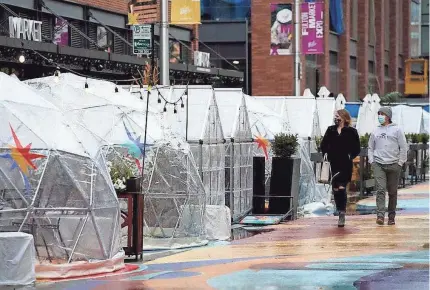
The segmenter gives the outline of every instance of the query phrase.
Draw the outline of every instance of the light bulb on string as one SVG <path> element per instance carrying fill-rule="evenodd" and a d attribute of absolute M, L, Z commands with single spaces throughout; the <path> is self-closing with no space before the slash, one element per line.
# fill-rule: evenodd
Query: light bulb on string
<path fill-rule="evenodd" d="M 167 104 L 167 103 L 164 105 L 163 112 L 167 112 L 167 106 L 166 108 Z"/>
<path fill-rule="evenodd" d="M 158 95 L 158 103 L 161 104 L 161 100 L 159 92 Z"/>
<path fill-rule="evenodd" d="M 84 86 L 86 93 L 88 90 L 89 86 L 87 82 L 87 79 L 85 82 L 85 88 Z"/>
<path fill-rule="evenodd" d="M 61 74 L 59 68 L 57 67 L 56 71 L 54 73 L 54 82 L 57 83 L 60 81 L 60 76 Z"/>
<path fill-rule="evenodd" d="M 182 97 L 180 100 L 181 100 L 181 106 L 180 104 L 181 108 L 184 108 L 184 105 Z"/>
<path fill-rule="evenodd" d="M 118 87 L 117 86 L 116 84 L 115 87 L 115 93 L 118 93 L 119 91 Z"/>
<path fill-rule="evenodd" d="M 177 114 L 176 104 L 174 107 L 174 112 L 173 110 L 174 114 Z"/>

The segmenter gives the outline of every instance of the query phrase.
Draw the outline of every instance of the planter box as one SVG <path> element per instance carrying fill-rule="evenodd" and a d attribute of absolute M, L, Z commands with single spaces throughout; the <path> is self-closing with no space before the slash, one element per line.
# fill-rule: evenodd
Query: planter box
<path fill-rule="evenodd" d="M 313 162 L 323 162 L 323 154 L 320 152 L 313 152 L 315 153 L 311 153 L 310 160 Z"/>
<path fill-rule="evenodd" d="M 369 180 L 365 180 L 364 183 L 365 188 L 370 188 L 375 187 L 375 179 L 367 179 Z"/>
<path fill-rule="evenodd" d="M 368 155 L 368 148 L 361 148 L 361 150 L 359 154 L 360 157 L 367 157 Z"/>
<path fill-rule="evenodd" d="M 141 191 L 141 177 L 135 177 L 126 180 L 126 191 L 130 193 L 140 193 Z"/>
<path fill-rule="evenodd" d="M 300 164 L 301 160 L 297 158 L 284 158 L 274 157 L 272 160 L 272 171 L 270 183 L 270 189 L 269 193 L 270 197 L 269 202 L 269 214 L 286 214 L 291 208 L 295 208 L 298 203 L 298 197 L 300 173 Z M 286 197 L 290 195 L 293 199 Z M 279 198 L 275 197 L 279 196 Z"/>

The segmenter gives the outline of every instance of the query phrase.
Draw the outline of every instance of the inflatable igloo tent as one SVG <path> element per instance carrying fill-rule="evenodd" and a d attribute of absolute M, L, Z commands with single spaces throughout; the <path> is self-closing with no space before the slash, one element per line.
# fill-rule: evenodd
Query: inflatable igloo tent
<path fill-rule="evenodd" d="M 0 101 L 0 231 L 12 231 L 25 232 L 33 234 L 37 256 L 36 277 L 41 278 L 60 278 L 85 275 L 111 271 L 123 267 L 123 253 L 120 247 L 120 213 L 118 201 L 102 156 L 95 158 L 97 150 L 95 141 L 85 132 L 67 123 L 62 113 L 53 105 L 41 97 L 23 83 L 4 74 L 0 74 Z M 90 261 L 84 268 L 81 264 Z"/>
<path fill-rule="evenodd" d="M 72 74 L 64 73 L 56 80 L 51 77 L 30 80 L 26 82 L 46 99 L 58 106 L 70 123 L 84 130 L 99 142 L 102 154 L 105 158 L 115 168 L 118 164 L 122 168 L 126 166 L 133 171 L 141 173 L 141 168 L 137 168 L 135 162 L 141 165 L 141 161 L 145 153 L 143 190 L 145 197 L 144 226 L 144 249 L 188 247 L 192 245 L 207 243 L 204 236 L 203 218 L 205 206 L 205 192 L 200 179 L 198 175 L 195 162 L 187 144 L 180 140 L 170 136 L 167 130 L 163 130 L 158 118 L 152 113 L 151 106 L 146 113 L 146 99 L 140 99 L 139 91 L 134 94 L 119 87 L 115 90 L 116 85 L 110 82 L 83 78 Z M 123 227 L 121 236 L 126 239 L 127 227 Z M 144 145 L 145 127 L 147 121 L 147 139 Z M 87 82 L 89 89 L 84 89 Z M 147 147 L 144 153 L 142 147 Z M 122 201 L 122 206 L 127 207 Z"/>

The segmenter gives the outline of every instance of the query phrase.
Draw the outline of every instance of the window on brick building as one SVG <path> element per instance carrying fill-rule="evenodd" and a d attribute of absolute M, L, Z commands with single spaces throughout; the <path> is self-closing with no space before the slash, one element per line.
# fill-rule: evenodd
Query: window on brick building
<path fill-rule="evenodd" d="M 201 16 L 202 20 L 239 20 L 250 19 L 251 7 L 251 0 L 231 0 L 227 1 L 219 0 L 201 0 Z"/>
<path fill-rule="evenodd" d="M 374 1 L 376 0 L 369 0 L 369 5 L 368 12 L 369 20 L 368 33 L 369 39 L 368 37 L 369 44 L 375 45 L 375 3 Z"/>
<path fill-rule="evenodd" d="M 384 9 L 385 15 L 384 32 L 385 50 L 387 50 L 388 52 L 390 45 L 390 2 L 388 1 L 384 1 Z"/>
<path fill-rule="evenodd" d="M 339 91 L 339 74 L 340 72 L 338 62 L 338 53 L 334 51 L 330 51 L 329 56 L 330 70 L 329 68 L 330 80 L 330 87 L 328 88 L 332 93 L 336 95 Z"/>
<path fill-rule="evenodd" d="M 396 16 L 397 21 L 398 39 L 397 43 L 399 54 L 402 54 L 403 52 L 402 48 L 403 48 L 403 5 L 403 1 L 396 0 L 397 2 L 397 18 Z"/>
<path fill-rule="evenodd" d="M 358 88 L 357 81 L 358 83 L 357 63 L 357 58 L 351 55 L 350 60 L 350 70 L 349 74 L 350 78 L 350 83 L 348 100 L 353 101 L 357 101 L 359 100 L 358 93 Z"/>
<path fill-rule="evenodd" d="M 358 36 L 358 0 L 351 0 L 350 11 L 350 38 L 356 40 L 357 40 Z"/>
<path fill-rule="evenodd" d="M 384 75 L 385 77 L 389 77 L 389 69 L 388 65 L 384 65 Z"/>
<path fill-rule="evenodd" d="M 368 61 L 368 70 L 369 74 L 374 74 L 375 72 L 374 62 L 372 61 Z"/>

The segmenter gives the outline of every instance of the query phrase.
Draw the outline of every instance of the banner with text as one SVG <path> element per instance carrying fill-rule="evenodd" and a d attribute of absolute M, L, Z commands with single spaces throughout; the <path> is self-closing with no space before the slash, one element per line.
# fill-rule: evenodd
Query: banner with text
<path fill-rule="evenodd" d="M 307 3 L 301 3 L 301 50 L 302 54 L 324 54 L 324 3 L 320 2 L 309 2 Z"/>
<path fill-rule="evenodd" d="M 200 0 L 175 0 L 171 2 L 171 24 L 176 24 L 180 25 L 189 24 L 187 25 L 194 24 L 201 24 L 201 15 Z"/>
<path fill-rule="evenodd" d="M 292 4 L 270 4 L 271 14 L 271 27 L 270 32 L 271 38 L 270 51 L 270 55 L 293 55 L 293 45 L 292 41 L 294 28 L 292 20 L 293 20 L 293 15 Z"/>

